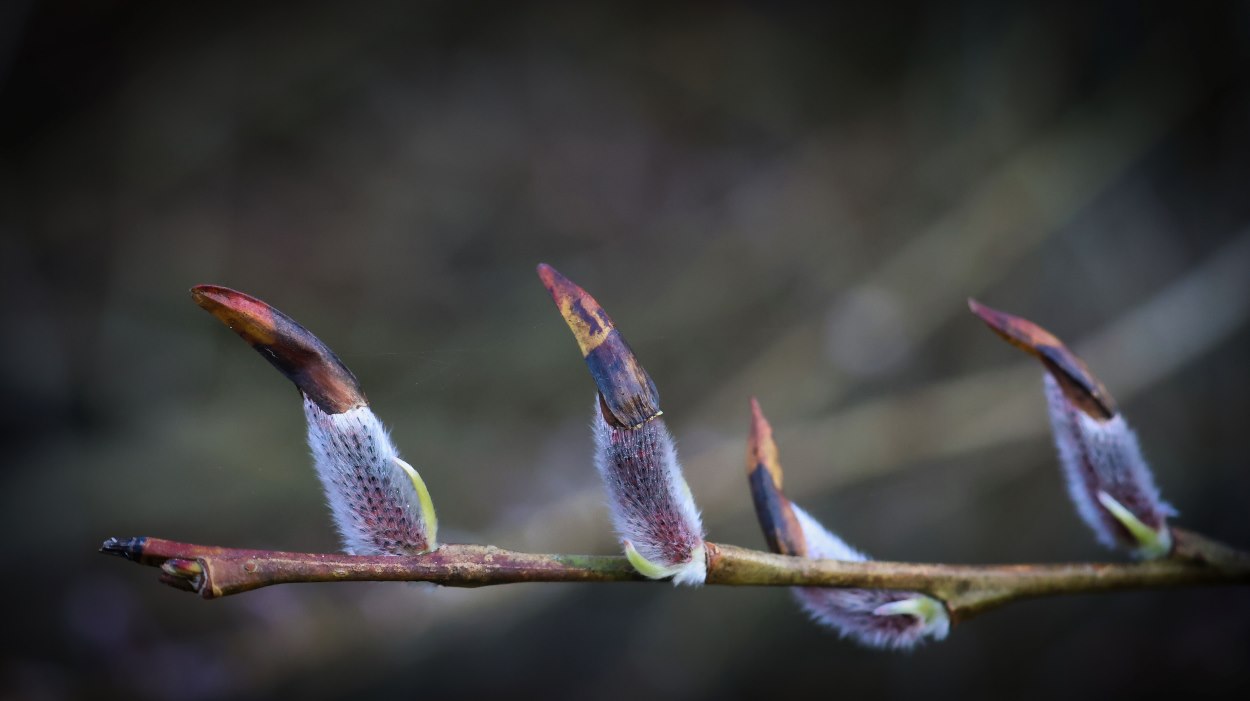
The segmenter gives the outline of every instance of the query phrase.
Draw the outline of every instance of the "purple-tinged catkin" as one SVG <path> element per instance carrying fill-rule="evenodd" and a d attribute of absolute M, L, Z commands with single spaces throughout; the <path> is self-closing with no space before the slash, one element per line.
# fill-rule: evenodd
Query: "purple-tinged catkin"
<path fill-rule="evenodd" d="M 1073 353 L 1058 337 L 1028 319 L 1003 312 L 969 298 L 969 309 L 1000 337 L 1039 360 L 1046 369 L 1044 384 L 1052 427 L 1069 493 L 1080 516 L 1104 545 L 1123 545 L 1141 559 L 1166 557 L 1172 549 L 1172 535 L 1166 519 L 1177 512 L 1161 499 L 1150 471 L 1143 458 L 1136 437 L 1123 418 L 1109 392 L 1080 357 Z"/>
<path fill-rule="evenodd" d="M 597 389 L 592 426 L 596 446 L 595 465 L 605 484 L 613 522 L 629 562 L 638 572 L 652 579 L 672 578 L 675 584 L 701 585 L 707 576 L 703 528 L 691 492 L 682 474 L 673 443 L 661 415 L 658 389 L 606 312 L 590 294 L 547 264 L 538 264 L 537 272 L 578 344 Z"/>
<path fill-rule="evenodd" d="M 673 440 L 662 419 L 657 416 L 636 428 L 621 427 L 605 420 L 600 399 L 596 397 L 592 428 L 595 440 L 595 465 L 606 487 L 614 526 L 631 561 L 642 574 L 652 578 L 672 577 L 674 584 L 701 585 L 706 577 L 706 557 L 704 547 L 704 532 L 699 513 L 678 462 Z"/>
<path fill-rule="evenodd" d="M 194 301 L 241 337 L 296 386 L 301 395 L 308 426 L 308 443 L 336 525 L 348 553 L 362 555 L 410 555 L 435 550 L 437 522 L 433 506 L 422 479 L 411 466 L 400 459 L 383 426 L 373 414 L 355 376 L 328 346 L 292 318 L 263 301 L 240 292 L 216 285 L 199 285 L 190 290 Z"/>
<path fill-rule="evenodd" d="M 869 589 L 802 587 L 792 589 L 795 598 L 813 619 L 838 631 L 841 635 L 868 647 L 882 649 L 910 649 L 930 638 L 934 640 L 943 640 L 949 632 L 949 619 L 943 603 L 918 592 Z M 827 530 L 801 508 L 791 503 L 806 542 L 808 558 L 856 562 L 870 559 Z"/>
<path fill-rule="evenodd" d="M 836 630 L 844 637 L 873 648 L 911 649 L 927 638 L 945 639 L 949 629 L 949 616 L 943 603 L 920 592 L 868 589 L 800 587 L 792 589 L 794 596 L 813 619 Z M 758 518 L 765 537 L 774 552 L 797 557 L 857 562 L 869 559 L 848 545 L 787 498 L 782 490 L 784 477 L 772 429 L 754 397 L 751 401 L 752 423 L 746 458 L 747 473 Z"/>
<path fill-rule="evenodd" d="M 1107 547 L 1122 545 L 1143 558 L 1161 557 L 1170 551 L 1172 541 L 1166 518 L 1176 515 L 1175 509 L 1161 499 L 1151 473 L 1141 453 L 1136 436 L 1119 412 L 1106 421 L 1093 418 L 1076 406 L 1050 374 L 1044 376 L 1045 391 L 1055 440 L 1069 493 L 1081 517 L 1094 532 L 1098 540 Z"/>
<path fill-rule="evenodd" d="M 437 523 L 434 511 L 422 480 L 413 469 L 400 459 L 382 424 L 366 405 L 338 414 L 326 413 L 312 401 L 305 399 L 304 409 L 308 424 L 308 443 L 334 519 L 348 553 L 359 555 L 414 555 L 434 549 Z"/>

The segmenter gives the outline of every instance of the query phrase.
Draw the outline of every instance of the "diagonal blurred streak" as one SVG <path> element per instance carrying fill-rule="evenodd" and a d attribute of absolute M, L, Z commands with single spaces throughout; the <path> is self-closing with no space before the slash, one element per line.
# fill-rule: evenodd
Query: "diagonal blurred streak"
<path fill-rule="evenodd" d="M 832 415 L 778 430 L 778 443 L 784 446 L 787 462 L 797 465 L 824 466 L 837 456 L 836 474 L 811 467 L 787 474 L 787 490 L 799 495 L 821 492 L 868 476 L 881 474 L 922 459 L 947 458 L 1041 436 L 1048 430 L 1038 392 L 1040 373 L 1032 362 L 1023 362 L 966 377 L 935 383 L 904 395 L 867 401 Z M 1125 403 L 1211 350 L 1247 322 L 1250 307 L 1250 230 L 1210 255 L 1206 262 L 1111 324 L 1074 346 Z M 734 500 L 741 516 L 747 503 L 741 492 L 736 466 L 740 461 L 741 441 L 726 441 L 686 461 L 692 474 L 727 473 L 725 465 L 735 465 L 731 479 L 700 480 L 696 488 L 701 504 L 718 506 Z"/>
<path fill-rule="evenodd" d="M 832 282 L 826 292 L 838 300 L 860 291 L 884 291 L 897 306 L 897 326 L 906 330 L 906 342 L 914 349 L 955 314 L 963 313 L 963 299 L 972 292 L 985 289 L 1010 274 L 1012 268 L 1115 182 L 1193 108 L 1197 97 L 1176 75 L 1152 74 L 1153 86 L 1142 90 L 1142 75 L 1071 114 L 1048 133 L 1036 139 L 996 171 L 981 180 L 958 204 L 841 295 Z M 737 407 L 743 398 L 768 386 L 817 388 L 797 395 L 784 410 L 791 415 L 809 415 L 834 402 L 849 386 L 848 378 L 830 368 L 822 368 L 818 383 L 808 376 L 812 364 L 795 360 L 809 358 L 821 346 L 823 317 L 813 314 L 814 319 L 791 327 L 734 377 L 723 383 L 695 414 L 701 420 L 726 405 Z"/>

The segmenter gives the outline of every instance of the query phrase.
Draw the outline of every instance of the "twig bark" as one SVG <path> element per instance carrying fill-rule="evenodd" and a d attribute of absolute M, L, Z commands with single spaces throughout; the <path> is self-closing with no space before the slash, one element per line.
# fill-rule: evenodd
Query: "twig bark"
<path fill-rule="evenodd" d="M 923 592 L 943 601 L 955 623 L 1007 603 L 1030 598 L 1131 589 L 1147 589 L 1207 585 L 1250 585 L 1250 555 L 1191 532 L 1173 529 L 1176 546 L 1172 557 L 1148 562 L 1002 565 L 993 566 L 814 560 L 773 554 L 729 545 L 708 543 L 707 584 L 735 586 L 815 586 L 910 590 Z M 203 546 L 153 538 L 108 539 L 100 551 L 162 569 L 161 581 L 209 599 L 232 595 L 272 585 L 305 582 L 372 581 L 426 581 L 448 586 L 470 587 L 525 582 L 610 582 L 647 581 L 623 557 L 521 553 L 490 546 L 448 544 L 432 553 L 411 557 L 292 553 Z"/>

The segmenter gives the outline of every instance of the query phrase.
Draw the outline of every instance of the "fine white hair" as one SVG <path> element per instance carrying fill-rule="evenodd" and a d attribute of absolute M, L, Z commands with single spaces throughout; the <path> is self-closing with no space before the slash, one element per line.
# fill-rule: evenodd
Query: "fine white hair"
<path fill-rule="evenodd" d="M 623 428 L 608 423 L 596 398 L 592 428 L 595 441 L 595 465 L 605 485 L 613 523 L 616 531 L 628 548 L 632 547 L 645 561 L 641 573 L 653 577 L 671 576 L 675 584 L 700 584 L 705 580 L 704 532 L 699 513 L 678 462 L 674 442 L 662 419 L 654 418 L 637 428 Z"/>
<path fill-rule="evenodd" d="M 432 509 L 423 508 L 422 494 L 418 493 L 419 477 L 401 460 L 384 427 L 367 405 L 330 415 L 306 398 L 304 408 L 308 424 L 308 444 L 335 523 L 348 553 L 359 555 L 409 555 L 428 551 L 434 546 Z"/>
<path fill-rule="evenodd" d="M 880 649 L 911 649 L 929 638 L 942 641 L 949 633 L 949 617 L 942 603 L 923 594 L 914 592 L 872 589 L 801 587 L 792 590 L 797 601 L 814 620 L 839 632 L 842 637 L 851 639 L 865 646 Z M 870 559 L 826 529 L 803 509 L 791 503 L 806 544 L 808 558 L 858 562 Z"/>
<path fill-rule="evenodd" d="M 1162 501 L 1150 470 L 1142 454 L 1135 434 L 1119 413 L 1105 421 L 1094 419 L 1073 405 L 1054 378 L 1046 373 L 1044 383 L 1053 433 L 1068 491 L 1079 515 L 1094 532 L 1098 541 L 1109 548 L 1121 544 L 1135 550 L 1139 545 L 1116 518 L 1100 502 L 1098 495 L 1101 491 L 1125 507 L 1133 516 L 1151 529 L 1166 531 L 1166 519 L 1177 514 L 1173 507 Z"/>

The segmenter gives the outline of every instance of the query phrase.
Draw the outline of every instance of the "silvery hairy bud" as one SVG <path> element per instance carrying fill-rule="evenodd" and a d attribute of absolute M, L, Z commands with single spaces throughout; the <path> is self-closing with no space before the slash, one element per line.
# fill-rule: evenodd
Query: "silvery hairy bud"
<path fill-rule="evenodd" d="M 702 584 L 706 575 L 704 533 L 697 508 L 677 460 L 673 439 L 660 415 L 658 390 L 604 310 L 590 295 L 548 265 L 538 265 L 538 273 L 576 339 L 598 389 L 592 421 L 595 444 L 595 465 L 605 485 L 614 525 L 628 559 L 638 572 L 652 579 L 671 578 L 675 584 Z"/>
<path fill-rule="evenodd" d="M 1172 535 L 1166 519 L 1177 512 L 1161 499 L 1150 470 L 1141 453 L 1136 436 L 1117 409 L 1110 395 L 1081 359 L 1048 331 L 1025 319 L 1001 312 L 969 299 L 970 309 L 1001 337 L 1039 359 L 1045 367 L 1044 385 L 1053 432 L 1068 490 L 1078 512 L 1100 542 L 1111 548 L 1118 544 L 1142 559 L 1165 557 L 1172 550 Z"/>
<path fill-rule="evenodd" d="M 308 426 L 308 443 L 335 522 L 347 553 L 359 555 L 409 555 L 433 551 L 436 546 L 437 519 L 427 488 L 418 473 L 399 456 L 384 427 L 371 410 L 353 374 L 324 343 L 291 318 L 262 301 L 225 287 L 202 285 L 192 289 L 192 299 L 243 338 L 284 375 L 292 380 L 301 395 Z"/>
<path fill-rule="evenodd" d="M 797 587 L 792 589 L 794 596 L 813 619 L 836 630 L 843 636 L 868 647 L 884 649 L 911 649 L 928 638 L 942 641 L 949 632 L 950 621 L 944 603 L 920 592 L 872 589 Z M 782 472 L 772 431 L 756 400 L 751 399 L 753 418 L 747 454 L 747 471 L 756 513 L 768 544 L 772 552 L 799 557 L 857 562 L 870 559 L 848 545 L 787 498 L 782 489 Z"/>

